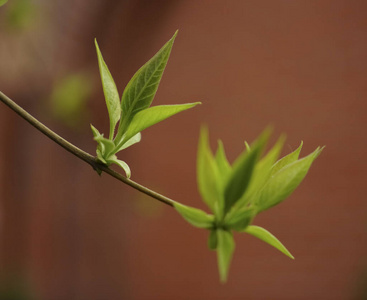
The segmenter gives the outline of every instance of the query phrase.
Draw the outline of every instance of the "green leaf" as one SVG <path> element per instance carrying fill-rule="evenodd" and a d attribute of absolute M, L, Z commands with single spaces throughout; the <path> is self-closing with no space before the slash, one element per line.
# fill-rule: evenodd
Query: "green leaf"
<path fill-rule="evenodd" d="M 198 185 L 199 191 L 204 201 L 215 214 L 217 216 L 221 214 L 222 210 L 220 208 L 223 204 L 219 191 L 218 179 L 219 177 L 219 172 L 209 145 L 208 131 L 206 127 L 202 127 L 199 142 L 197 161 L 197 175 Z"/>
<path fill-rule="evenodd" d="M 127 179 L 131 177 L 131 171 L 127 163 L 121 160 L 117 159 L 118 158 L 114 155 L 112 155 L 107 161 L 108 165 L 114 163 L 112 164 L 117 164 L 119 166 L 125 171 Z"/>
<path fill-rule="evenodd" d="M 218 239 L 217 237 L 217 233 L 215 229 L 211 229 L 213 230 L 210 230 L 210 233 L 208 239 L 208 246 L 210 250 L 216 250 L 217 248 Z"/>
<path fill-rule="evenodd" d="M 0 0 L 0 6 L 5 5 L 3 4 L 7 3 L 8 0 Z"/>
<path fill-rule="evenodd" d="M 114 130 L 116 125 L 120 118 L 121 110 L 119 96 L 117 88 L 112 76 L 103 58 L 96 39 L 95 40 L 95 45 L 97 53 L 100 73 L 104 94 L 110 120 L 110 125 L 109 138 L 113 140 Z"/>
<path fill-rule="evenodd" d="M 247 141 L 244 142 L 247 152 L 248 151 L 252 150 L 251 149 L 251 148 Z"/>
<path fill-rule="evenodd" d="M 297 160 L 299 156 L 300 152 L 302 148 L 303 142 L 301 142 L 300 146 L 294 151 L 291 153 L 285 156 L 279 160 L 274 164 L 272 168 L 271 175 L 273 175 L 286 166 L 291 163 Z"/>
<path fill-rule="evenodd" d="M 258 151 L 252 151 L 244 153 L 240 156 L 240 160 L 233 166 L 233 170 L 231 176 L 225 189 L 224 198 L 225 200 L 224 213 L 227 213 L 232 206 L 239 200 L 246 190 L 247 186 L 249 185 L 252 174 L 256 161 L 258 157 Z"/>
<path fill-rule="evenodd" d="M 245 232 L 256 237 L 274 247 L 283 253 L 287 256 L 293 259 L 295 258 L 292 255 L 276 237 L 269 232 L 263 228 L 258 226 L 249 226 L 243 231 Z"/>
<path fill-rule="evenodd" d="M 225 226 L 225 227 L 238 231 L 242 231 L 248 226 L 249 226 L 253 219 L 256 214 L 256 209 L 253 207 L 245 207 L 234 211 L 228 215 L 226 217 L 224 222 Z"/>
<path fill-rule="evenodd" d="M 271 150 L 257 163 L 254 169 L 251 181 L 245 193 L 241 198 L 236 205 L 238 208 L 245 206 L 249 203 L 255 202 L 255 198 L 270 176 L 272 168 L 272 166 L 279 156 L 282 148 L 285 141 L 285 137 L 283 134 L 278 140 Z"/>
<path fill-rule="evenodd" d="M 255 168 L 254 172 L 254 176 L 248 191 L 250 193 L 260 189 L 263 186 L 270 176 L 273 164 L 277 161 L 283 147 L 285 140 L 285 135 L 281 135 L 278 140 L 271 150 L 259 161 Z"/>
<path fill-rule="evenodd" d="M 227 159 L 222 141 L 220 139 L 218 142 L 218 148 L 215 156 L 215 160 L 220 174 L 221 180 L 224 184 L 225 183 L 231 172 L 231 170 L 232 168 Z"/>
<path fill-rule="evenodd" d="M 312 163 L 320 153 L 323 149 L 317 148 L 314 152 L 305 157 L 290 164 L 283 168 L 272 176 L 261 191 L 257 203 L 259 211 L 263 211 L 281 202 L 291 194 L 297 187 L 305 177 Z"/>
<path fill-rule="evenodd" d="M 94 138 L 97 138 L 101 136 L 103 137 L 102 133 L 101 135 L 97 128 L 95 128 L 91 123 L 90 125 Z"/>
<path fill-rule="evenodd" d="M 128 140 L 124 143 L 118 148 L 115 149 L 115 153 L 116 153 L 133 145 L 141 141 L 141 133 L 139 132 L 133 136 Z"/>
<path fill-rule="evenodd" d="M 103 134 L 100 134 L 98 130 L 91 124 L 91 128 L 94 136 L 94 140 L 98 142 L 97 151 L 97 156 L 102 163 L 108 164 L 107 161 L 110 156 L 114 154 L 114 150 L 115 146 L 113 142 L 113 141 L 110 140 L 103 137 Z"/>
<path fill-rule="evenodd" d="M 144 65 L 138 70 L 127 85 L 123 93 L 121 103 L 123 117 L 121 120 L 116 138 L 117 144 L 118 144 L 128 128 L 128 126 L 135 114 L 144 109 L 148 108 L 151 104 L 155 95 L 169 57 L 177 31 L 172 38 Z"/>
<path fill-rule="evenodd" d="M 195 102 L 197 103 L 192 103 L 177 105 L 168 105 L 154 106 L 143 110 L 139 112 L 133 117 L 132 121 L 129 126 L 127 131 L 122 140 L 122 142 L 129 139 L 136 134 L 149 127 L 170 117 L 178 113 L 193 107 L 201 102 Z"/>
<path fill-rule="evenodd" d="M 218 265 L 220 277 L 221 282 L 226 282 L 230 265 L 235 247 L 235 244 L 232 233 L 228 231 L 220 229 L 217 229 L 217 255 Z"/>
<path fill-rule="evenodd" d="M 185 220 L 195 227 L 208 229 L 213 228 L 214 222 L 214 216 L 210 215 L 199 209 L 191 207 L 177 203 L 174 203 L 174 207 Z"/>
<path fill-rule="evenodd" d="M 104 138 L 102 133 L 101 135 L 98 130 L 92 125 L 91 124 L 91 128 L 94 136 L 94 140 L 96 140 L 98 144 L 97 149 L 97 156 L 100 161 L 108 166 L 111 164 L 116 164 L 122 168 L 125 172 L 128 179 L 132 175 L 129 167 L 125 162 L 118 159 L 117 158 L 114 151 L 115 150 L 115 146 L 112 140 Z"/>
<path fill-rule="evenodd" d="M 258 159 L 262 152 L 269 137 L 270 133 L 270 129 L 266 129 L 254 143 L 251 147 L 250 151 L 245 150 L 234 163 L 232 173 L 224 192 L 225 205 L 224 208 L 224 213 L 228 212 L 231 207 L 243 196 L 250 182 L 252 175 L 253 170 Z"/>

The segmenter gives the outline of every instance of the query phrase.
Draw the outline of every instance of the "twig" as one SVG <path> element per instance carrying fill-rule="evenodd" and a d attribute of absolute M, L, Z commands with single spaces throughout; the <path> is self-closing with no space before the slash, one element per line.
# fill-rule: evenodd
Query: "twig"
<path fill-rule="evenodd" d="M 74 155 L 87 163 L 93 167 L 96 171 L 100 173 L 102 171 L 106 173 L 120 181 L 145 194 L 153 198 L 170 206 L 177 202 L 152 190 L 137 183 L 127 178 L 121 174 L 111 169 L 107 166 L 98 161 L 97 158 L 84 151 L 80 149 L 57 134 L 35 118 L 0 91 L 0 100 L 6 105 L 20 116 L 45 135 L 65 149 Z"/>

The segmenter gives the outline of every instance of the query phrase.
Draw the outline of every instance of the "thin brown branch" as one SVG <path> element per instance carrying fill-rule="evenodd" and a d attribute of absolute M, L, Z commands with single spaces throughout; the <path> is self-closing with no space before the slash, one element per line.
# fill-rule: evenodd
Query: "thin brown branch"
<path fill-rule="evenodd" d="M 120 181 L 145 194 L 153 198 L 170 206 L 177 202 L 156 192 L 133 181 L 127 178 L 121 174 L 111 169 L 107 166 L 98 161 L 97 158 L 82 150 L 66 140 L 57 134 L 35 118 L 0 91 L 0 100 L 11 109 L 37 129 L 52 140 L 71 153 L 77 157 L 84 161 L 90 165 L 99 173 L 102 171 L 106 173 Z"/>

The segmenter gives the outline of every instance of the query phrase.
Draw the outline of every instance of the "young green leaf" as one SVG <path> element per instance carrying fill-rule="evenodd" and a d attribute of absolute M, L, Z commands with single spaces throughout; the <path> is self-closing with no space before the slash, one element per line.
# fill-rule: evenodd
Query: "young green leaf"
<path fill-rule="evenodd" d="M 246 150 L 249 152 L 251 149 L 251 148 L 247 141 L 244 142 Z"/>
<path fill-rule="evenodd" d="M 120 122 L 116 139 L 118 145 L 128 127 L 128 126 L 136 113 L 150 106 L 156 93 L 159 84 L 168 60 L 177 31 L 172 38 L 143 66 L 138 70 L 127 85 L 122 96 L 121 105 L 123 117 Z"/>
<path fill-rule="evenodd" d="M 108 158 L 107 163 L 108 165 L 114 163 L 112 164 L 116 164 L 124 170 L 126 174 L 126 177 L 129 178 L 131 177 L 131 171 L 128 165 L 128 164 L 121 160 L 117 159 L 118 158 L 114 155 L 113 155 Z"/>
<path fill-rule="evenodd" d="M 7 3 L 8 0 L 0 0 L 0 6 L 5 5 L 3 4 Z"/>
<path fill-rule="evenodd" d="M 271 175 L 273 175 L 289 164 L 297 160 L 299 156 L 300 152 L 302 148 L 303 142 L 301 142 L 300 146 L 294 151 L 291 153 L 285 156 L 279 160 L 272 166 Z"/>
<path fill-rule="evenodd" d="M 293 259 L 295 258 L 291 255 L 291 254 L 277 238 L 268 231 L 261 227 L 257 226 L 249 226 L 243 231 L 245 232 L 256 237 L 274 247 L 283 253 L 287 256 Z"/>
<path fill-rule="evenodd" d="M 174 203 L 174 207 L 180 214 L 185 220 L 195 227 L 208 229 L 213 228 L 214 224 L 214 216 L 210 215 L 199 209 L 191 207 L 177 203 Z"/>
<path fill-rule="evenodd" d="M 262 152 L 269 137 L 270 133 L 270 129 L 264 131 L 261 135 L 254 143 L 250 151 L 244 151 L 235 162 L 233 165 L 233 168 L 231 176 L 226 186 L 224 194 L 225 204 L 224 209 L 224 213 L 228 212 L 231 207 L 243 196 L 250 182 L 252 175 L 253 170 L 258 159 Z"/>
<path fill-rule="evenodd" d="M 235 206 L 239 208 L 246 206 L 250 202 L 254 202 L 256 196 L 261 189 L 269 178 L 272 168 L 272 166 L 275 162 L 279 156 L 282 148 L 285 141 L 285 137 L 283 134 L 278 140 L 271 150 L 257 163 L 253 172 L 252 178 L 248 187 L 245 193 L 241 198 Z"/>
<path fill-rule="evenodd" d="M 133 145 L 141 141 L 141 133 L 139 132 L 130 138 L 130 139 L 123 143 L 121 145 L 119 148 L 115 148 L 115 153 L 116 153 Z"/>
<path fill-rule="evenodd" d="M 228 273 L 231 261 L 235 247 L 235 244 L 232 233 L 228 231 L 220 229 L 216 229 L 217 235 L 217 256 L 220 279 L 223 283 L 227 281 Z"/>
<path fill-rule="evenodd" d="M 197 161 L 197 178 L 199 191 L 204 201 L 215 215 L 221 214 L 221 209 L 223 202 L 219 192 L 218 177 L 219 179 L 219 172 L 212 153 L 210 149 L 208 137 L 208 129 L 202 126 L 199 142 Z"/>
<path fill-rule="evenodd" d="M 98 143 L 97 150 L 97 156 L 101 162 L 107 164 L 107 159 L 112 155 L 113 155 L 115 145 L 114 144 L 112 140 L 107 139 L 103 137 L 103 134 L 100 134 L 98 130 L 92 125 L 90 125 L 93 133 L 94 139 Z"/>
<path fill-rule="evenodd" d="M 97 128 L 95 128 L 91 123 L 90 125 L 94 138 L 101 136 L 103 137 L 102 133 L 101 135 Z"/>
<path fill-rule="evenodd" d="M 253 193 L 254 191 L 259 190 L 263 186 L 270 176 L 270 173 L 273 165 L 277 160 L 280 154 L 284 144 L 285 140 L 285 135 L 281 135 L 278 140 L 271 150 L 259 161 L 255 168 L 253 178 L 248 190 L 249 194 Z"/>
<path fill-rule="evenodd" d="M 131 137 L 145 129 L 174 115 L 178 113 L 193 107 L 201 102 L 195 102 L 197 103 L 192 103 L 177 105 L 167 105 L 155 106 L 139 111 L 133 118 L 129 126 L 127 131 L 122 140 L 122 144 L 125 140 L 129 140 Z"/>
<path fill-rule="evenodd" d="M 119 96 L 117 88 L 112 76 L 103 58 L 96 39 L 95 40 L 95 45 L 97 53 L 98 58 L 98 62 L 100 73 L 104 94 L 110 120 L 110 125 L 109 138 L 113 140 L 114 130 L 116 125 L 120 118 L 121 110 Z"/>
<path fill-rule="evenodd" d="M 218 140 L 218 148 L 215 156 L 215 160 L 218 168 L 221 179 L 222 182 L 225 183 L 227 179 L 231 172 L 231 170 L 232 168 L 227 159 L 222 141 L 220 140 Z"/>
<path fill-rule="evenodd" d="M 279 203 L 289 196 L 297 187 L 301 182 L 306 175 L 312 163 L 320 153 L 323 150 L 318 147 L 314 152 L 305 157 L 290 164 L 283 168 L 272 176 L 261 191 L 257 203 L 259 211 L 263 211 Z"/>
<path fill-rule="evenodd" d="M 97 152 L 97 158 L 103 163 L 109 166 L 111 164 L 116 164 L 122 168 L 125 172 L 128 179 L 132 175 L 129 167 L 125 162 L 118 159 L 114 153 L 115 146 L 112 140 L 104 138 L 102 133 L 101 135 L 98 130 L 92 125 L 91 124 L 91 128 L 94 136 L 94 140 L 98 143 L 96 154 Z"/>
<path fill-rule="evenodd" d="M 208 246 L 210 250 L 216 250 L 218 241 L 216 229 L 212 229 L 211 231 L 210 229 L 210 233 L 208 239 Z"/>
<path fill-rule="evenodd" d="M 242 231 L 248 226 L 249 226 L 256 214 L 256 209 L 253 207 L 245 207 L 240 209 L 239 209 L 229 213 L 226 217 L 224 222 L 226 227 L 237 231 Z"/>
<path fill-rule="evenodd" d="M 231 176 L 225 189 L 224 198 L 225 200 L 224 213 L 227 213 L 232 206 L 239 200 L 244 193 L 250 181 L 252 174 L 253 169 L 255 165 L 258 155 L 258 151 L 251 151 L 242 154 L 240 158 L 241 158 L 233 168 Z"/>

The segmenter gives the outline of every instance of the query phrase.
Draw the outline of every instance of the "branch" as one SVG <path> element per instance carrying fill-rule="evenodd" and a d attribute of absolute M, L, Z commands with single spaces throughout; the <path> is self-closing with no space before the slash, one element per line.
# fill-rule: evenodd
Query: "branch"
<path fill-rule="evenodd" d="M 98 161 L 97 158 L 82 150 L 77 147 L 64 139 L 39 121 L 18 105 L 12 100 L 0 91 L 0 101 L 1 101 L 20 116 L 45 135 L 65 149 L 80 159 L 84 161 L 90 165 L 99 173 L 104 172 L 115 178 L 120 181 L 145 194 L 153 198 L 170 206 L 177 202 L 156 192 L 133 181 L 125 177 L 121 174 L 111 169 L 107 166 Z"/>

